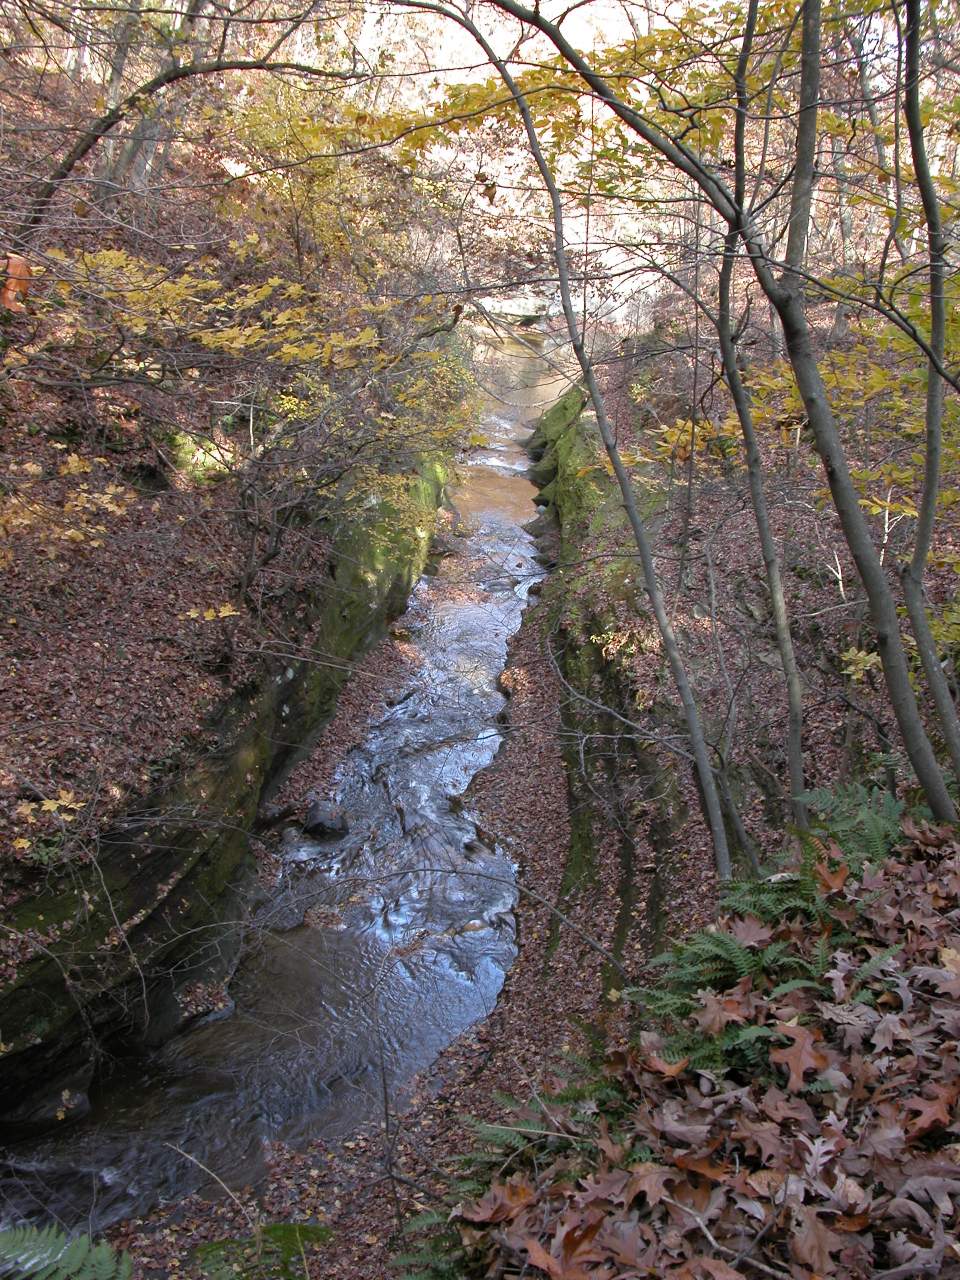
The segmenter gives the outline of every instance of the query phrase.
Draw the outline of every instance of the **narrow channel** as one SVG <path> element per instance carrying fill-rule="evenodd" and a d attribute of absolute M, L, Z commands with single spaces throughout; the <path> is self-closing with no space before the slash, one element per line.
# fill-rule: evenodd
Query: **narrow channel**
<path fill-rule="evenodd" d="M 481 366 L 489 397 L 480 428 L 485 442 L 464 459 L 452 501 L 457 518 L 450 553 L 416 586 L 401 624 L 418 657 L 405 686 L 340 767 L 329 800 L 348 816 L 348 833 L 320 841 L 287 831 L 281 879 L 261 913 L 255 941 L 230 988 L 236 1005 L 229 1018 L 198 1023 L 151 1058 L 106 1079 L 85 1118 L 62 1132 L 5 1152 L 0 1181 L 5 1220 L 32 1218 L 95 1231 L 211 1184 L 208 1169 L 231 1188 L 256 1183 L 263 1174 L 267 1143 L 343 1137 L 402 1102 L 404 1087 L 461 1033 L 492 1010 L 515 954 L 515 868 L 504 852 L 481 839 L 464 796 L 473 776 L 491 762 L 500 743 L 498 681 L 538 569 L 533 541 L 522 527 L 535 515 L 522 440 L 531 422 L 562 390 L 562 383 L 531 337 L 491 345 Z"/>

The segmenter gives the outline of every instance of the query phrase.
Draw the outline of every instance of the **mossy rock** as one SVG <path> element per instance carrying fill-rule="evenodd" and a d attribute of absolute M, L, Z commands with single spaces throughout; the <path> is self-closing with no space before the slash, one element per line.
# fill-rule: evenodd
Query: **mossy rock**
<path fill-rule="evenodd" d="M 539 461 L 533 463 L 528 470 L 528 477 L 534 485 L 541 489 L 556 478 L 558 469 L 556 459 L 551 455 L 546 455 Z"/>
<path fill-rule="evenodd" d="M 248 834 L 260 804 L 274 793 L 286 773 L 305 754 L 332 713 L 350 663 L 372 646 L 402 609 L 426 561 L 434 513 L 441 500 L 446 471 L 442 458 L 424 458 L 418 473 L 404 479 L 402 501 L 381 503 L 335 530 L 332 559 L 339 568 L 333 593 L 314 592 L 310 621 L 316 624 L 313 646 L 338 662 L 283 662 L 264 669 L 255 688 L 231 698 L 207 723 L 208 753 L 174 781 L 162 782 L 101 837 L 97 863 L 52 873 L 41 893 L 19 905 L 9 924 L 16 930 L 59 925 L 62 935 L 24 963 L 15 977 L 0 989 L 0 1024 L 7 1036 L 0 1048 L 0 1122 L 14 1134 L 48 1126 L 51 1104 L 64 1090 L 85 1093 L 102 1050 L 128 1052 L 155 1046 L 176 1033 L 186 1020 L 176 995 L 192 981 L 227 977 L 236 959 L 237 894 L 251 863 Z M 211 953 L 223 970 L 210 972 Z"/>
<path fill-rule="evenodd" d="M 560 569 L 543 593 L 549 620 L 559 642 L 558 660 L 570 687 L 630 718 L 636 713 L 629 669 L 624 663 L 632 649 L 607 653 L 602 637 L 623 627 L 617 604 L 625 605 L 641 620 L 649 615 L 642 579 L 620 490 L 607 466 L 596 420 L 580 388 L 573 388 L 540 418 L 529 449 L 538 460 L 529 474 L 540 485 L 539 502 L 560 527 Z M 658 803 L 633 813 L 623 794 L 618 761 L 610 762 L 611 742 L 623 731 L 621 722 L 601 706 L 564 700 L 565 762 L 570 797 L 571 833 L 560 896 L 569 909 L 588 902 L 599 872 L 599 846 L 609 835 L 609 811 L 617 811 L 624 836 L 617 870 L 620 907 L 614 930 L 613 954 L 623 954 L 633 928 L 655 937 L 662 928 L 661 888 L 656 874 L 652 884 L 635 864 L 629 831 L 634 828 L 666 858 L 670 858 L 674 833 L 684 818 L 682 794 L 672 771 L 664 769 L 642 743 L 626 736 L 619 749 L 633 779 L 647 778 Z M 665 505 L 666 493 L 659 470 L 646 470 L 636 494 L 643 520 L 653 520 Z M 637 920 L 634 909 L 642 873 L 647 896 L 645 919 Z M 559 944 L 562 930 L 553 922 L 550 951 Z M 671 723 L 670 708 L 656 709 L 655 718 Z"/>
<path fill-rule="evenodd" d="M 587 402 L 586 392 L 578 385 L 569 389 L 558 401 L 541 415 L 532 434 L 525 443 L 526 450 L 535 461 L 539 461 L 558 436 L 577 420 Z"/>
<path fill-rule="evenodd" d="M 198 1246 L 194 1252 L 194 1259 L 199 1266 L 201 1275 L 210 1280 L 236 1280 L 237 1276 L 249 1280 L 303 1280 L 305 1274 L 304 1259 L 308 1259 L 332 1236 L 330 1229 L 320 1224 L 302 1223 L 276 1223 L 263 1227 L 258 1235 L 240 1239 L 227 1239 Z"/>

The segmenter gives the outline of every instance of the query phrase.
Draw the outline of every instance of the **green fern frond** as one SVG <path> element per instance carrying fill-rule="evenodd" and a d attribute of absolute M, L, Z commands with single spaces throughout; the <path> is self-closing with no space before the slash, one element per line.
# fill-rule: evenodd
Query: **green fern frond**
<path fill-rule="evenodd" d="M 788 980 L 779 984 L 768 993 L 772 999 L 778 998 L 797 990 L 806 989 L 821 989 L 822 984 L 811 978 L 799 978 Z"/>
<path fill-rule="evenodd" d="M 821 936 L 817 941 L 813 951 L 812 966 L 814 976 L 818 979 L 822 979 L 832 964 L 835 951 L 849 936 L 846 932 L 829 936 Z"/>
<path fill-rule="evenodd" d="M 422 1212 L 408 1219 L 403 1225 L 404 1233 L 412 1233 L 430 1227 L 443 1225 L 447 1223 L 450 1212 L 431 1209 Z"/>
<path fill-rule="evenodd" d="M 503 1090 L 497 1089 L 493 1091 L 493 1097 L 500 1105 L 505 1110 L 511 1112 L 520 1112 L 525 1110 L 529 1104 L 519 1099 L 515 1096 Z"/>
<path fill-rule="evenodd" d="M 516 1126 L 508 1126 L 474 1121 L 470 1123 L 479 1138 L 483 1141 L 504 1149 L 515 1149 L 526 1145 L 530 1138 L 539 1136 L 543 1126 L 534 1122 L 518 1119 Z"/>
<path fill-rule="evenodd" d="M 402 1280 L 463 1280 L 465 1253 L 457 1235 L 448 1228 L 422 1237 L 410 1251 L 393 1259 L 393 1265 L 402 1269 Z M 417 1230 L 411 1222 L 405 1230 Z M 424 1223 L 422 1227 L 430 1227 L 430 1223 Z M 444 1214 L 442 1221 L 447 1222 Z"/>
<path fill-rule="evenodd" d="M 659 986 L 670 989 L 674 995 L 689 995 L 705 988 L 721 990 L 734 985 L 744 977 L 758 975 L 764 968 L 763 953 L 750 950 L 730 934 L 719 931 L 698 933 L 666 955 L 657 957 L 655 962 L 668 968 Z"/>
<path fill-rule="evenodd" d="M 807 1082 L 804 1087 L 806 1092 L 817 1094 L 834 1092 L 836 1089 L 836 1084 L 828 1080 L 824 1080 L 819 1078 L 816 1078 L 811 1081 Z"/>
<path fill-rule="evenodd" d="M 639 988 L 648 1018 L 655 1022 L 678 1022 L 683 1020 L 693 1012 L 696 1006 L 690 995 L 673 991 L 665 987 Z"/>
<path fill-rule="evenodd" d="M 820 789 L 806 793 L 805 799 L 809 807 L 819 818 L 821 827 L 838 843 L 853 873 L 858 874 L 865 863 L 876 864 L 884 859 L 899 839 L 903 804 L 888 792 L 856 783 L 830 789 Z"/>
<path fill-rule="evenodd" d="M 856 985 L 862 984 L 881 970 L 888 961 L 896 956 L 903 948 L 903 944 L 894 944 L 873 956 L 856 970 L 853 978 Z"/>
<path fill-rule="evenodd" d="M 594 1077 L 570 1085 L 549 1095 L 549 1102 L 561 1105 L 567 1105 L 582 1102 L 613 1102 L 618 1096 L 618 1090 L 604 1077 Z"/>
<path fill-rule="evenodd" d="M 674 1061 L 686 1056 L 695 1069 L 725 1072 L 737 1070 L 753 1073 L 766 1070 L 768 1063 L 765 1042 L 775 1034 L 772 1028 L 761 1025 L 752 1024 L 741 1027 L 728 1027 L 717 1036 L 707 1037 L 687 1030 L 670 1039 L 664 1047 L 665 1060 Z"/>
<path fill-rule="evenodd" d="M 724 895 L 722 905 L 725 910 L 737 915 L 756 917 L 765 923 L 777 923 L 794 915 L 812 919 L 822 916 L 824 908 L 823 899 L 818 895 L 815 880 L 811 874 L 802 869 L 780 874 L 775 878 L 735 882 Z"/>
<path fill-rule="evenodd" d="M 132 1274 L 132 1262 L 126 1254 L 118 1254 L 106 1243 L 95 1244 L 86 1236 L 70 1237 L 55 1227 L 39 1228 L 24 1226 L 0 1232 L 0 1276 L 44 1280 L 129 1280 Z"/>

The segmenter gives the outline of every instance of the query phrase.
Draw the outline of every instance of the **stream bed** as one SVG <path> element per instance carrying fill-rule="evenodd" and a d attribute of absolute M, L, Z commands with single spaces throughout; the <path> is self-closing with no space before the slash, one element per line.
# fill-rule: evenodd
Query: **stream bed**
<path fill-rule="evenodd" d="M 267 1143 L 342 1138 L 402 1102 L 405 1086 L 466 1029 L 491 1011 L 515 954 L 515 868 L 502 850 L 481 838 L 464 797 L 473 776 L 491 762 L 501 740 L 498 716 L 505 702 L 497 684 L 532 585 L 540 576 L 533 541 L 522 527 L 535 514 L 521 441 L 531 422 L 562 390 L 562 382 L 533 342 L 507 339 L 489 349 L 482 368 L 489 400 L 479 429 L 486 441 L 464 461 L 452 500 L 457 517 L 451 552 L 416 587 L 400 625 L 418 657 L 407 683 L 340 766 L 332 793 L 321 798 L 346 815 L 347 833 L 314 840 L 293 829 L 284 832 L 281 880 L 258 913 L 253 940 L 231 986 L 231 1016 L 200 1021 L 151 1056 L 112 1074 L 91 1095 L 90 1114 L 61 1131 L 5 1151 L 0 1160 L 0 1224 L 32 1218 L 93 1231 L 199 1189 L 217 1190 L 211 1174 L 231 1188 L 254 1184 L 264 1175 Z"/>

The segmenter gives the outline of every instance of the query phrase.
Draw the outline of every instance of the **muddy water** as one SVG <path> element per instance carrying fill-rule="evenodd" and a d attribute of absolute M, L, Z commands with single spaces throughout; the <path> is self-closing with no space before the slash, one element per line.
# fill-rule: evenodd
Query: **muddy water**
<path fill-rule="evenodd" d="M 481 430 L 487 441 L 465 460 L 453 499 L 458 518 L 452 553 L 417 586 L 402 624 L 419 658 L 407 685 L 340 768 L 331 800 L 349 816 L 348 835 L 315 842 L 292 830 L 284 835 L 284 869 L 275 893 L 260 911 L 255 940 L 230 990 L 236 1005 L 231 1017 L 196 1025 L 149 1060 L 109 1080 L 86 1118 L 57 1136 L 11 1152 L 0 1182 L 5 1220 L 37 1216 L 95 1230 L 212 1183 L 196 1161 L 232 1188 L 256 1182 L 264 1173 L 265 1143 L 343 1136 L 402 1100 L 404 1086 L 465 1029 L 491 1011 L 514 955 L 514 868 L 502 851 L 482 842 L 463 797 L 473 775 L 491 761 L 501 740 L 496 719 L 505 701 L 497 688 L 509 636 L 518 628 L 530 587 L 539 575 L 531 539 L 520 527 L 535 513 L 520 440 L 533 419 L 563 388 L 530 344 L 511 341 L 488 351 L 484 366 L 489 393 Z"/>

